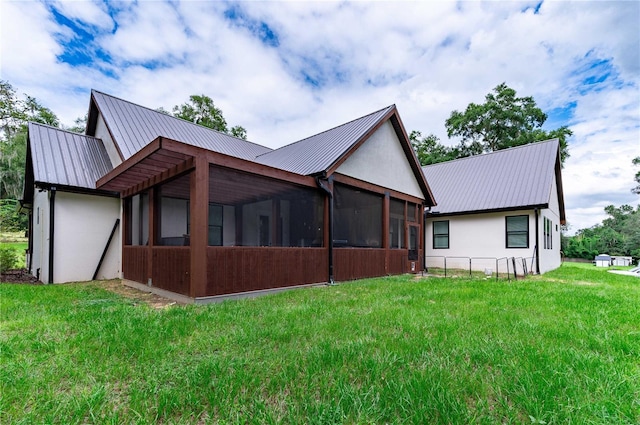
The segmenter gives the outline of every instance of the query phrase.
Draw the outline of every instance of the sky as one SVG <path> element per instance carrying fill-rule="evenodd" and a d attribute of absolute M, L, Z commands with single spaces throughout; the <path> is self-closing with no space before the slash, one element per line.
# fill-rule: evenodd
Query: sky
<path fill-rule="evenodd" d="M 454 145 L 460 140 L 447 138 L 445 122 L 453 110 L 463 111 L 470 102 L 482 103 L 486 94 L 503 81 L 521 96 L 533 96 L 538 106 L 549 115 L 544 127 L 548 131 L 566 124 L 573 132 L 562 177 L 569 234 L 602 222 L 606 205 L 639 205 L 640 197 L 631 193 L 637 169 L 630 160 L 640 154 L 640 1 L 422 2 L 222 2 L 159 0 L 130 2 L 114 1 L 1 1 L 0 6 L 0 78 L 11 83 L 18 93 L 32 96 L 59 116 L 64 126 L 70 126 L 87 112 L 91 88 L 149 107 L 170 110 L 194 94 L 208 95 L 223 112 L 229 126 L 243 125 L 250 140 L 274 149 L 396 103 L 407 133 L 416 130 L 438 136 L 443 144 Z"/>

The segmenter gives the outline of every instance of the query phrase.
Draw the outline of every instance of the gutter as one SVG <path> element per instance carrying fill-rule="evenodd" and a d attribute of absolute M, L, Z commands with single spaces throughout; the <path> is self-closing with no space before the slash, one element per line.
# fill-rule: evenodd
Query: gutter
<path fill-rule="evenodd" d="M 54 238 L 55 234 L 54 230 L 55 210 L 56 187 L 52 186 L 50 190 L 49 221 L 49 271 L 48 282 L 49 284 L 53 283 L 54 271 Z"/>
<path fill-rule="evenodd" d="M 332 177 L 327 178 L 324 174 L 322 177 L 318 176 L 316 178 L 316 182 L 319 188 L 323 190 L 329 197 L 329 215 L 328 219 L 329 223 L 328 260 L 328 264 L 329 284 L 333 286 L 334 282 L 333 246 L 334 219 L 333 221 L 334 209 L 334 202 L 333 193 L 329 185 L 334 181 Z"/>
<path fill-rule="evenodd" d="M 540 274 L 540 266 L 539 243 L 539 209 L 535 207 L 534 211 L 535 217 L 535 246 L 536 268 L 536 274 Z"/>

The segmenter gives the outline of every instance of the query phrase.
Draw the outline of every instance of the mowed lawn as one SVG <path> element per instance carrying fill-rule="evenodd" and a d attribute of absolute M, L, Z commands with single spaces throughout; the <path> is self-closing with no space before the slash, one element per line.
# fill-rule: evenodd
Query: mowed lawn
<path fill-rule="evenodd" d="M 206 306 L 174 306 L 159 310 L 100 289 L 100 283 L 37 286 L 1 284 L 0 423 L 242 423 L 329 424 L 336 423 L 495 424 L 640 424 L 640 279 L 608 273 L 593 267 L 567 264 L 553 273 L 516 282 L 460 279 L 396 277 L 365 280 L 333 286 L 296 290 L 269 296 Z"/>

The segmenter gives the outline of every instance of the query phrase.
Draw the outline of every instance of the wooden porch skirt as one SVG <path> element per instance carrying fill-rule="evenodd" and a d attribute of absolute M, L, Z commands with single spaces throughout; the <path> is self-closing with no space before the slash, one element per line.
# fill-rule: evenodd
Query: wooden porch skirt
<path fill-rule="evenodd" d="M 326 248 L 295 248 L 273 247 L 207 247 L 208 276 L 207 289 L 207 296 L 218 295 L 285 287 L 306 284 L 328 282 L 328 254 Z"/>
<path fill-rule="evenodd" d="M 328 250 L 324 248 L 246 247 L 207 247 L 207 283 L 205 296 L 222 295 L 324 282 L 328 282 Z M 190 283 L 190 247 L 165 247 L 125 246 L 123 250 L 123 278 L 146 284 L 151 277 L 153 286 L 188 296 Z M 407 250 L 393 250 L 362 248 L 335 248 L 334 253 L 335 281 L 342 281 L 410 272 L 407 258 Z M 151 251 L 153 270 L 149 273 L 149 257 Z"/>

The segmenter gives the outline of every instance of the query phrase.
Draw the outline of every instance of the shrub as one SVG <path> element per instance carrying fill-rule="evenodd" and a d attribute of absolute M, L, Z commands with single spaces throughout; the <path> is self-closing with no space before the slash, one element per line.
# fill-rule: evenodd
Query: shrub
<path fill-rule="evenodd" d="M 16 268 L 18 261 L 18 254 L 17 250 L 12 247 L 6 246 L 2 246 L 0 249 L 0 272 L 3 273 L 8 270 Z"/>

